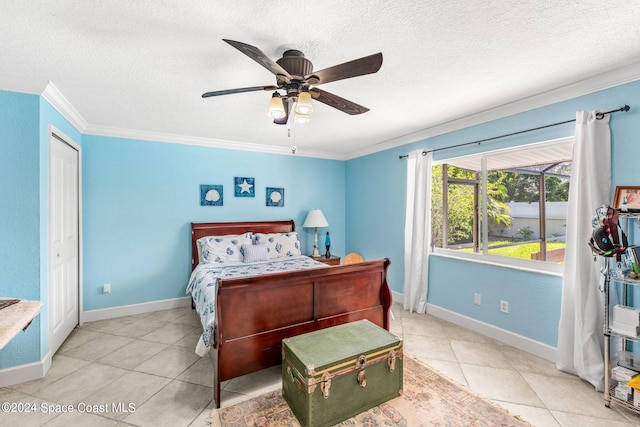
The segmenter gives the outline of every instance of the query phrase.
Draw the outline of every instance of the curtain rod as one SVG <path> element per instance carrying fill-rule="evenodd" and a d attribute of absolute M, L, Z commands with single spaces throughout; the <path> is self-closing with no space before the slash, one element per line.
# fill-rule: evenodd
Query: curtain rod
<path fill-rule="evenodd" d="M 423 156 L 430 152 L 434 152 L 442 150 L 480 143 L 502 138 L 507 137 L 551 127 L 569 123 L 577 121 L 573 119 L 547 125 L 511 133 L 489 138 L 465 143 L 458 144 L 454 145 L 430 150 L 425 150 L 421 152 Z M 630 110 L 630 106 L 626 105 L 618 109 L 604 112 L 600 112 L 596 113 L 596 119 L 600 120 L 604 118 L 605 115 L 617 112 L 626 112 Z M 399 159 L 407 158 L 409 155 L 400 155 Z"/>

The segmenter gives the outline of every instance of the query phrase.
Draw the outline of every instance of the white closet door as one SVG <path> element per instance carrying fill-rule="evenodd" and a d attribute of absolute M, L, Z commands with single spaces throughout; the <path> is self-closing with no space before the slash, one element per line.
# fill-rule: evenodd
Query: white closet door
<path fill-rule="evenodd" d="M 50 139 L 49 210 L 49 351 L 53 355 L 79 322 L 79 174 L 79 152 L 53 133 Z"/>

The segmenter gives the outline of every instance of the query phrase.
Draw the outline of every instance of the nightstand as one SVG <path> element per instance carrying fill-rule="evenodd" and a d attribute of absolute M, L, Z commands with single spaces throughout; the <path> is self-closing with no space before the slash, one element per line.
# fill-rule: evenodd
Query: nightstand
<path fill-rule="evenodd" d="M 312 256 L 312 259 L 332 266 L 336 265 L 340 265 L 341 259 L 340 257 L 332 255 L 330 258 L 326 258 L 322 256 L 318 258 L 313 258 Z"/>

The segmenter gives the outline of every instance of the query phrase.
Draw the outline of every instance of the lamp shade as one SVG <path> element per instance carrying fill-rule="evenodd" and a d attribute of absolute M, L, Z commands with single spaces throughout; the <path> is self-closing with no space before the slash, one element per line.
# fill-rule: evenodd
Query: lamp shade
<path fill-rule="evenodd" d="M 271 99 L 269 107 L 269 115 L 273 118 L 280 118 L 285 116 L 285 109 L 283 101 L 279 93 L 274 92 Z"/>
<path fill-rule="evenodd" d="M 312 99 L 308 89 L 306 89 L 299 93 L 296 107 L 295 111 L 300 114 L 310 114 L 313 112 L 313 108 L 311 100 Z"/>
<path fill-rule="evenodd" d="M 307 114 L 300 114 L 296 112 L 295 111 L 294 118 L 295 123 L 302 124 L 308 123 L 310 120 L 310 116 Z"/>
<path fill-rule="evenodd" d="M 312 209 L 308 214 L 303 224 L 303 228 L 324 227 L 329 226 L 328 222 L 320 209 Z"/>

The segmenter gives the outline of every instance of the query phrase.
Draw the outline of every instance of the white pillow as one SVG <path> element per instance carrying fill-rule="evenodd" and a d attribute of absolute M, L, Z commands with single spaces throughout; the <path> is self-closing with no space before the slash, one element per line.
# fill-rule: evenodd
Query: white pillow
<path fill-rule="evenodd" d="M 241 263 L 244 259 L 242 245 L 248 245 L 252 244 L 252 233 L 248 232 L 240 235 L 207 236 L 197 240 L 197 245 L 199 249 L 200 263 Z"/>
<path fill-rule="evenodd" d="M 252 239 L 253 233 L 251 232 L 241 234 L 217 235 L 207 236 L 199 238 L 196 242 L 196 246 L 199 254 L 200 255 L 203 247 L 206 242 L 210 240 L 217 239 L 232 239 L 236 237 L 240 238 L 244 238 L 247 236 Z"/>
<path fill-rule="evenodd" d="M 255 245 L 251 244 L 249 245 L 242 245 L 242 250 L 244 254 L 244 262 L 249 263 L 263 261 L 268 261 L 269 259 L 268 244 L 257 244 Z"/>
<path fill-rule="evenodd" d="M 298 256 L 301 255 L 300 244 L 297 238 L 297 232 L 291 232 L 289 233 L 278 233 L 268 234 L 256 233 L 253 237 L 254 244 L 258 245 L 263 244 L 267 244 L 269 259 Z"/>

